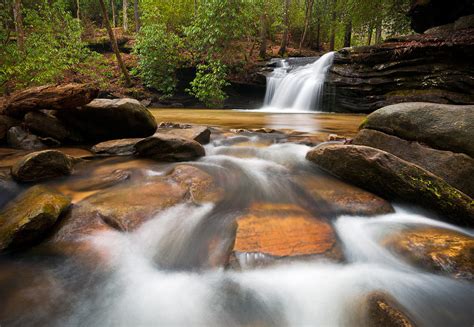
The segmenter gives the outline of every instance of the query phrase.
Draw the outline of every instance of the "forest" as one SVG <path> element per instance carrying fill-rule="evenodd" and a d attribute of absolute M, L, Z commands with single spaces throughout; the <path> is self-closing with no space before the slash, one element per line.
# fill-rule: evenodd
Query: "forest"
<path fill-rule="evenodd" d="M 378 44 L 392 36 L 409 33 L 410 29 L 407 13 L 410 4 L 409 0 L 180 0 L 173 1 L 159 0 L 2 0 L 0 10 L 1 15 L 0 40 L 2 44 L 0 56 L 0 89 L 5 94 L 30 86 L 69 81 L 93 83 L 104 89 L 111 89 L 123 94 L 131 94 L 149 91 L 159 93 L 163 99 L 174 94 L 179 81 L 176 72 L 182 68 L 191 67 L 196 70 L 194 78 L 185 89 L 186 93 L 195 97 L 208 106 L 220 106 L 226 97 L 225 88 L 230 80 L 243 80 L 260 63 L 272 57 L 309 56 L 350 46 Z M 112 57 L 108 30 L 109 25 L 118 50 Z"/>

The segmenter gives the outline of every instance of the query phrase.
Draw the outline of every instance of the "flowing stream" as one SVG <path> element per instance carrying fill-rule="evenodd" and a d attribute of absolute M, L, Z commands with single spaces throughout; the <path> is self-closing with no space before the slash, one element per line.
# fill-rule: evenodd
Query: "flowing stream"
<path fill-rule="evenodd" d="M 327 72 L 332 64 L 334 56 L 334 52 L 328 52 L 312 63 L 301 66 L 292 67 L 286 60 L 282 60 L 274 70 L 267 78 L 267 86 L 263 110 L 268 111 L 284 111 L 288 112 L 307 111 L 322 111 L 323 90 Z"/>

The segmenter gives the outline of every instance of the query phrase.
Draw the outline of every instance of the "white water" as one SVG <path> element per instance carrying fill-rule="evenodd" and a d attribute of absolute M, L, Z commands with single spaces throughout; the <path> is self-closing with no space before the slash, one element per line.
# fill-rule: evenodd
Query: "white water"
<path fill-rule="evenodd" d="M 94 237 L 92 241 L 98 249 L 109 253 L 112 269 L 95 299 L 86 298 L 81 301 L 72 315 L 60 323 L 64 325 L 103 326 L 354 326 L 353 313 L 360 298 L 372 290 L 384 290 L 402 303 L 418 326 L 472 326 L 471 304 L 474 300 L 474 288 L 473 284 L 426 272 L 410 266 L 380 245 L 379 240 L 387 233 L 420 224 L 451 228 L 472 235 L 470 231 L 459 228 L 398 208 L 396 213 L 372 218 L 342 216 L 333 223 L 342 244 L 347 262 L 338 264 L 324 261 L 301 262 L 243 271 L 215 269 L 176 271 L 167 268 L 178 264 L 195 246 L 190 240 L 196 239 L 200 227 L 212 218 L 226 219 L 229 211 L 215 211 L 217 207 L 211 204 L 199 205 L 180 204 L 161 213 L 133 233 L 108 232 Z M 238 179 L 228 178 L 226 192 L 232 192 L 232 185 L 239 194 L 232 194 L 232 203 L 239 203 L 239 196 L 261 197 L 289 201 L 294 201 L 289 185 L 290 170 L 308 165 L 304 158 L 307 147 L 293 144 L 275 145 L 265 148 L 238 148 L 217 143 L 206 147 L 208 156 L 199 161 L 198 165 L 213 169 L 216 175 L 237 173 Z M 251 153 L 253 158 L 235 157 Z"/>
<path fill-rule="evenodd" d="M 334 52 L 329 52 L 322 56 L 315 62 L 295 69 L 288 72 L 289 67 L 286 61 L 282 60 L 282 66 L 275 69 L 267 78 L 267 88 L 264 103 L 264 107 L 260 110 L 281 112 L 282 111 L 294 112 L 303 111 L 322 111 L 322 101 L 324 85 L 327 72 L 332 64 Z"/>

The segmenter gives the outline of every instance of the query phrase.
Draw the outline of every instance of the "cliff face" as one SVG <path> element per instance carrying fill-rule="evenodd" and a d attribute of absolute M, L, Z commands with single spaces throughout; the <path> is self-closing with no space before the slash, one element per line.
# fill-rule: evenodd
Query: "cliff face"
<path fill-rule="evenodd" d="M 333 65 L 330 70 L 327 83 L 334 92 L 334 111 L 370 112 L 386 105 L 403 102 L 418 101 L 451 104 L 474 104 L 474 27 L 455 30 L 452 26 L 450 28 L 434 30 L 428 34 L 421 34 L 389 39 L 381 45 L 343 49 L 336 53 Z"/>

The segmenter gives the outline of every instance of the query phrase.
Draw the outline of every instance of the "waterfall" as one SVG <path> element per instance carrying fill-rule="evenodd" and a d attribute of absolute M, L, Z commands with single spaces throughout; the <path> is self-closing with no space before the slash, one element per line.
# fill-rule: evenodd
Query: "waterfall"
<path fill-rule="evenodd" d="M 296 111 L 310 111 L 312 110 L 321 111 L 322 107 L 323 89 L 327 72 L 333 62 L 334 52 L 328 52 L 313 63 L 289 71 L 289 66 L 286 60 L 281 61 L 281 66 L 276 68 L 271 75 L 267 77 L 267 87 L 263 110 L 275 110 L 279 111 L 283 110 Z"/>

